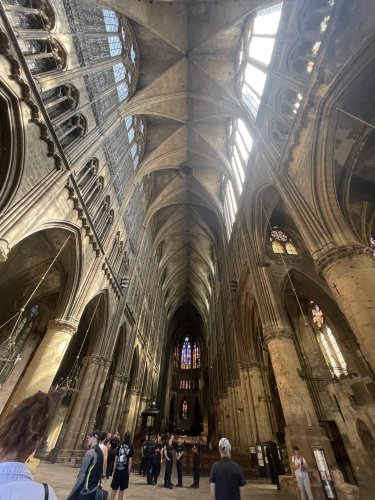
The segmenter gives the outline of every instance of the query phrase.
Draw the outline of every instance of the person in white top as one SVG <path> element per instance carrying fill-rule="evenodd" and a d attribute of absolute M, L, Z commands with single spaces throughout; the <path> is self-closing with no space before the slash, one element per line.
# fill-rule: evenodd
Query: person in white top
<path fill-rule="evenodd" d="M 107 464 L 108 458 L 108 448 L 106 444 L 105 443 L 107 436 L 107 432 L 103 431 L 100 436 L 99 446 L 101 449 L 103 453 L 103 470 L 102 479 L 105 483 L 106 479 Z"/>
<path fill-rule="evenodd" d="M 50 420 L 52 408 L 51 398 L 45 393 L 39 392 L 22 401 L 7 417 L 0 425 L 0 500 L 18 500 L 22 499 L 33 500 L 58 500 L 52 488 L 45 484 L 34 482 L 30 471 L 25 462 L 32 456 L 41 442 Z"/>
<path fill-rule="evenodd" d="M 301 494 L 301 499 L 304 500 L 308 499 L 309 500 L 314 500 L 311 489 L 310 479 L 308 473 L 308 465 L 304 457 L 300 456 L 300 451 L 298 447 L 293 447 L 294 454 L 292 457 L 292 470 L 294 470 L 295 475 Z"/>

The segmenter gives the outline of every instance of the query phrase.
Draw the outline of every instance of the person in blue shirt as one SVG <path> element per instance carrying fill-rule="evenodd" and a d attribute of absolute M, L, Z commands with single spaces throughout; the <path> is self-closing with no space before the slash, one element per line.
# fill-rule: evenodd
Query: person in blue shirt
<path fill-rule="evenodd" d="M 30 471 L 26 464 L 27 460 L 32 456 L 43 439 L 44 434 L 49 424 L 52 411 L 52 403 L 49 395 L 40 391 L 25 399 L 14 409 L 9 414 L 0 425 L 0 500 L 17 500 L 21 499 L 34 500 L 43 500 L 41 499 L 58 500 L 52 488 L 46 484 L 39 483 L 34 481 Z"/>

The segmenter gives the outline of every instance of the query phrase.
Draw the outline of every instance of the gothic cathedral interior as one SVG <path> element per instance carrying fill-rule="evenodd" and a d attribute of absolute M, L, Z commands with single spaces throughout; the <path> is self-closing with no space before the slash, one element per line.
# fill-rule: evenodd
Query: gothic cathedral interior
<path fill-rule="evenodd" d="M 375 479 L 375 0 L 0 0 L 0 414 L 5 415 L 24 398 L 39 390 L 51 393 L 55 408 L 52 422 L 38 455 L 64 463 L 79 455 L 86 432 L 94 427 L 137 435 L 150 425 L 162 433 L 171 431 L 217 445 L 218 439 L 227 436 L 237 454 L 249 458 L 265 442 L 276 441 L 289 456 L 297 443 L 313 464 L 316 448 L 324 452 L 338 492 Z"/>

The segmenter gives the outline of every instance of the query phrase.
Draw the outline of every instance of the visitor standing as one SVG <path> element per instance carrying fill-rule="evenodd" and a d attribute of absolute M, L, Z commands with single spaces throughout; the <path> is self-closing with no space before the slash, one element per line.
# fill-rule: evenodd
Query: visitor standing
<path fill-rule="evenodd" d="M 170 490 L 173 486 L 171 482 L 171 478 L 173 463 L 173 443 L 174 437 L 175 436 L 171 435 L 164 449 L 165 464 L 164 487 L 166 488 L 170 488 Z"/>
<path fill-rule="evenodd" d="M 189 486 L 192 488 L 199 488 L 200 472 L 200 447 L 198 447 L 195 443 L 192 448 L 193 456 L 193 483 Z"/>
<path fill-rule="evenodd" d="M 128 488 L 130 471 L 131 471 L 132 462 L 132 458 L 134 454 L 134 450 L 130 438 L 131 436 L 129 431 L 127 431 L 124 436 L 123 441 L 118 447 L 114 464 L 114 472 L 111 484 L 111 489 L 110 500 L 114 500 L 117 492 L 120 489 L 118 499 L 122 500 L 124 496 L 124 491 Z"/>
<path fill-rule="evenodd" d="M 309 500 L 314 500 L 312 494 L 310 481 L 308 473 L 308 465 L 304 457 L 300 456 L 300 449 L 296 446 L 293 448 L 294 454 L 292 457 L 292 470 L 294 470 L 295 475 L 301 495 L 301 499 L 304 500 L 308 499 Z"/>
<path fill-rule="evenodd" d="M 68 497 L 68 500 L 95 500 L 97 489 L 103 473 L 103 453 L 99 445 L 101 434 L 100 429 L 88 434 L 87 439 L 89 447 L 83 458 L 76 482 L 71 492 Z"/>
<path fill-rule="evenodd" d="M 176 487 L 183 487 L 182 481 L 183 469 L 183 464 L 182 459 L 184 452 L 181 438 L 179 438 L 176 448 L 176 465 L 178 481 L 176 485 Z"/>
<path fill-rule="evenodd" d="M 244 500 L 244 487 L 246 483 L 241 468 L 235 461 L 231 460 L 231 446 L 229 441 L 226 437 L 219 440 L 219 450 L 221 458 L 220 462 L 216 462 L 212 465 L 209 483 L 210 481 L 210 486 L 211 500 Z"/>

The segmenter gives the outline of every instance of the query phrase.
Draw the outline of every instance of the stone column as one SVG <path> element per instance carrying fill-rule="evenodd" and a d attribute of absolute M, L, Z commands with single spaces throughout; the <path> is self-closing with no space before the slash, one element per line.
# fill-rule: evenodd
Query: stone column
<path fill-rule="evenodd" d="M 353 246 L 335 248 L 324 254 L 316 260 L 317 267 L 329 286 L 342 312 L 353 330 L 362 352 L 372 369 L 375 373 L 375 303 L 374 299 L 375 293 L 375 259 L 370 248 L 359 245 L 351 245 Z"/>
<path fill-rule="evenodd" d="M 120 392 L 121 382 L 122 376 L 116 373 L 115 374 L 112 379 L 112 383 L 109 398 L 109 406 L 107 407 L 103 423 L 103 430 L 110 432 L 114 431 L 116 429 L 112 429 L 112 422 L 115 411 L 116 412 L 119 393 Z"/>
<path fill-rule="evenodd" d="M 125 417 L 123 424 L 123 428 L 132 432 L 133 426 L 136 419 L 138 408 L 137 404 L 139 397 L 139 391 L 135 389 L 131 389 L 128 395 L 126 404 Z"/>
<path fill-rule="evenodd" d="M 99 383 L 97 388 L 91 399 L 91 403 L 90 416 L 87 424 L 84 429 L 84 433 L 98 427 L 96 420 L 97 415 L 102 395 L 104 388 L 105 382 L 107 378 L 109 367 L 111 363 L 111 358 L 100 357 L 98 375 Z"/>
<path fill-rule="evenodd" d="M 264 331 L 264 338 L 269 350 L 278 390 L 282 406 L 286 424 L 288 426 L 314 426 L 318 424 L 317 419 L 313 405 L 305 382 L 299 376 L 297 371 L 301 369 L 294 342 L 294 333 L 288 330 L 280 331 Z"/>
<path fill-rule="evenodd" d="M 92 416 L 92 409 L 101 381 L 104 369 L 104 364 L 100 356 L 92 355 L 85 359 L 84 373 L 81 380 L 78 393 L 74 401 L 73 406 L 67 424 L 67 428 L 61 451 L 59 453 L 59 461 L 68 461 L 73 458 L 82 445 L 88 428 L 89 420 Z"/>
<path fill-rule="evenodd" d="M 7 411 L 9 411 L 19 404 L 20 401 L 38 391 L 48 392 L 60 365 L 70 341 L 73 335 L 76 331 L 76 326 L 69 322 L 61 319 L 56 319 L 50 321 L 46 332 L 33 357 L 27 368 L 25 373 L 11 398 Z"/>
<path fill-rule="evenodd" d="M 136 429 L 141 401 L 140 395 L 140 391 L 138 390 L 136 391 L 135 400 L 134 411 L 131 409 L 130 413 L 132 414 L 132 418 L 130 431 L 132 436 L 134 436 Z"/>
<path fill-rule="evenodd" d="M 125 401 L 127 389 L 127 385 L 130 378 L 125 376 L 121 384 L 116 405 L 116 409 L 111 424 L 111 429 L 114 431 L 120 430 L 120 426 L 124 416 L 125 406 Z"/>

